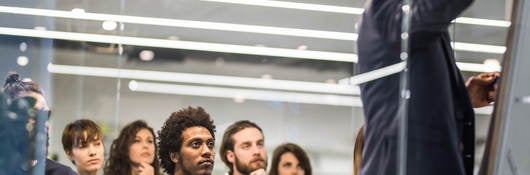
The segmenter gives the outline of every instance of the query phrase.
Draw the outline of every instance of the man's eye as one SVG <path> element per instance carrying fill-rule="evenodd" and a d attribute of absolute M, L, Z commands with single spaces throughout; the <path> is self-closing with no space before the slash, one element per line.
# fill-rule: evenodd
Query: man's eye
<path fill-rule="evenodd" d="M 210 148 L 213 148 L 215 146 L 215 142 L 211 141 L 209 141 L 207 146 Z"/>
<path fill-rule="evenodd" d="M 192 142 L 192 147 L 196 148 L 200 147 L 201 143 L 196 141 L 197 142 Z"/>

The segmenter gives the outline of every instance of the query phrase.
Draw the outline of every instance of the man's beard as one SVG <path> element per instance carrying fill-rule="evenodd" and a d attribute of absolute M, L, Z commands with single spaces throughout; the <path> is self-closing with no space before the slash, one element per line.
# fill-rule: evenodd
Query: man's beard
<path fill-rule="evenodd" d="M 240 160 L 236 157 L 235 156 L 236 169 L 241 173 L 245 175 L 247 175 L 256 170 L 261 169 L 261 168 L 266 169 L 267 165 L 267 164 L 266 160 L 263 160 L 263 162 L 262 166 L 258 166 L 253 168 L 253 167 L 250 166 L 250 163 L 256 159 L 251 159 L 253 160 L 248 163 L 249 164 L 245 164 L 239 161 Z"/>
<path fill-rule="evenodd" d="M 179 158 L 178 158 L 180 163 L 179 164 L 181 165 L 179 165 L 182 170 L 183 174 L 186 175 L 192 175 L 191 171 L 185 166 L 184 167 L 183 161 L 181 156 L 179 156 Z"/>
<path fill-rule="evenodd" d="M 180 166 L 181 169 L 184 175 L 193 175 L 193 173 L 187 168 L 189 167 L 184 166 L 183 161 L 181 156 L 179 156 L 179 162 L 180 162 L 178 166 Z M 210 174 L 212 173 L 208 174 L 208 175 L 212 175 Z"/>

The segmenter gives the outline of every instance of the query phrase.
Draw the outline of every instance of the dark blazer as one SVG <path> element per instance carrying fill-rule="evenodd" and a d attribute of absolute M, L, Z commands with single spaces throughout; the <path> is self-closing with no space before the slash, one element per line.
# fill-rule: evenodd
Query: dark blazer
<path fill-rule="evenodd" d="M 412 16 L 411 20 L 409 68 L 410 96 L 408 109 L 407 170 L 406 175 L 472 175 L 474 162 L 474 114 L 467 90 L 459 70 L 456 66 L 448 32 L 449 23 L 473 2 L 471 0 L 413 0 L 411 8 Z M 400 76 L 397 74 L 369 82 L 361 85 L 361 96 L 363 103 L 366 124 L 364 142 L 361 175 L 389 175 L 396 174 L 397 167 L 399 120 L 398 115 Z M 357 70 L 361 73 L 370 71 L 400 62 L 400 42 L 402 11 L 402 0 L 371 0 L 365 10 L 359 30 L 358 47 L 359 60 Z"/>
<path fill-rule="evenodd" d="M 64 165 L 49 159 L 46 159 L 45 174 L 46 175 L 78 175 L 69 167 Z"/>

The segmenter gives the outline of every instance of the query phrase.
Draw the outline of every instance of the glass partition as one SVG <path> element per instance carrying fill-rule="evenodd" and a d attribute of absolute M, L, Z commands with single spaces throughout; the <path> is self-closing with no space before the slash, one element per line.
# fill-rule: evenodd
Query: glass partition
<path fill-rule="evenodd" d="M 451 111 L 466 111 L 465 104 L 445 104 L 443 97 L 465 98 L 464 88 L 466 79 L 483 72 L 500 71 L 500 63 L 506 50 L 506 39 L 511 11 L 512 1 L 482 0 L 470 5 L 442 23 L 429 23 L 415 17 L 414 0 L 395 3 L 392 9 L 400 18 L 361 18 L 364 9 L 376 9 L 365 1 L 335 0 L 243 1 L 209 0 L 147 1 L 136 0 L 106 1 L 66 1 L 62 0 L 24 1 L 7 0 L 0 3 L 0 50 L 3 57 L 0 61 L 0 75 L 6 76 L 11 70 L 40 84 L 52 112 L 47 157 L 75 169 L 63 150 L 61 139 L 63 128 L 69 123 L 82 118 L 92 119 L 103 128 L 106 159 L 111 144 L 125 125 L 137 119 L 145 120 L 157 132 L 172 112 L 188 106 L 202 106 L 212 117 L 217 127 L 215 151 L 219 150 L 223 133 L 229 125 L 238 120 L 252 120 L 263 128 L 270 171 L 273 150 L 282 143 L 291 142 L 300 145 L 308 154 L 315 175 L 344 175 L 353 173 L 354 141 L 360 126 L 365 126 L 363 162 L 373 161 L 372 156 L 380 156 L 383 141 L 391 142 L 385 148 L 397 154 L 391 156 L 396 163 L 384 170 L 389 173 L 406 174 L 422 171 L 406 156 L 424 154 L 416 139 L 428 138 L 445 145 L 444 136 L 458 138 L 460 133 L 421 133 L 422 128 L 437 126 L 438 118 L 427 118 Z M 474 168 L 476 173 L 481 160 L 492 109 L 491 105 L 474 109 Z M 419 54 L 429 49 L 431 32 L 444 34 L 443 39 L 434 41 L 447 51 L 446 60 Z M 223 174 L 228 170 L 217 153 L 213 174 Z M 371 35 L 377 31 L 383 31 L 383 35 Z M 369 175 L 372 171 L 367 168 L 363 173 Z M 3 167 L 11 166 L 1 161 Z M 461 149 L 456 145 L 452 151 Z"/>
<path fill-rule="evenodd" d="M 273 1 L 275 5 L 240 3 L 236 1 L 202 1 L 190 0 L 153 2 L 133 0 L 111 1 L 76 1 L 48 0 L 44 1 L 4 1 L 0 3 L 0 33 L 3 57 L 0 66 L 0 75 L 5 76 L 10 70 L 39 83 L 53 113 L 50 122 L 48 157 L 76 170 L 63 151 L 61 138 L 64 127 L 69 123 L 82 118 L 92 119 L 103 129 L 106 160 L 112 142 L 118 135 L 122 127 L 137 119 L 145 120 L 157 132 L 172 112 L 188 106 L 202 106 L 212 117 L 217 127 L 215 151 L 218 151 L 224 131 L 233 122 L 244 119 L 253 121 L 263 128 L 270 169 L 273 149 L 282 143 L 291 142 L 300 145 L 308 154 L 314 174 L 331 175 L 352 174 L 354 134 L 364 122 L 358 87 L 344 80 L 354 75 L 356 58 L 355 29 L 364 1 Z M 228 170 L 217 153 L 213 174 L 223 174 Z"/>

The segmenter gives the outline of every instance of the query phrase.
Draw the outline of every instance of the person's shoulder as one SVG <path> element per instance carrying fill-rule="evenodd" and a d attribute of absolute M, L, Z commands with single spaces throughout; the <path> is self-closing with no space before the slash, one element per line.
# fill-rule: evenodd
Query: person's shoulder
<path fill-rule="evenodd" d="M 46 159 L 46 166 L 45 175 L 77 175 L 71 168 L 67 166 L 54 161 L 49 159 Z"/>

